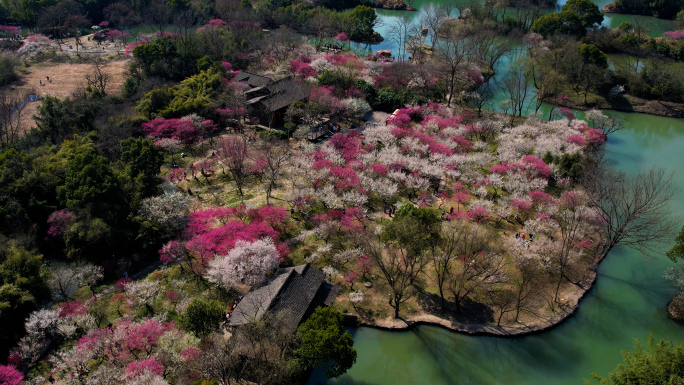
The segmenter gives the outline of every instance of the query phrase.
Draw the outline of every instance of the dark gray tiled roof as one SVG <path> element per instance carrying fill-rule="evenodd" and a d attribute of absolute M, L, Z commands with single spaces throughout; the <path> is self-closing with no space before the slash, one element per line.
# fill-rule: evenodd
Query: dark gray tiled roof
<path fill-rule="evenodd" d="M 324 274 L 319 270 L 307 264 L 301 266 L 279 269 L 275 276 L 265 284 L 249 291 L 235 309 L 229 323 L 235 326 L 251 322 L 262 317 L 267 311 L 276 313 L 283 312 L 286 316 L 285 322 L 288 329 L 294 331 L 301 322 L 312 313 L 319 306 L 331 306 L 342 288 L 326 282 Z"/>
<path fill-rule="evenodd" d="M 256 91 L 253 93 L 261 95 L 247 101 L 247 105 L 252 105 L 263 110 L 272 112 L 287 106 L 296 101 L 300 101 L 307 98 L 308 94 L 304 88 L 290 77 L 275 81 L 257 89 L 250 91 Z"/>
<path fill-rule="evenodd" d="M 234 81 L 246 82 L 250 87 L 260 87 L 272 82 L 272 79 L 264 76 L 254 74 L 247 72 L 242 71 L 235 76 Z"/>

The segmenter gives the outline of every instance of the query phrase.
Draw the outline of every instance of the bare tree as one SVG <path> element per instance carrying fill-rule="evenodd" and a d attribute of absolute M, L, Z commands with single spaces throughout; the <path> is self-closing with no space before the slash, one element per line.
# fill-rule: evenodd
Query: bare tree
<path fill-rule="evenodd" d="M 124 2 L 120 1 L 111 4 L 104 8 L 104 14 L 106 19 L 121 29 L 126 30 L 131 26 L 139 24 L 141 21 L 140 16 L 128 5 Z"/>
<path fill-rule="evenodd" d="M 487 294 L 490 304 L 494 305 L 497 309 L 498 314 L 497 319 L 497 326 L 500 326 L 503 318 L 506 314 L 513 312 L 516 308 L 516 293 L 512 290 L 507 288 L 499 287 L 492 288 L 494 289 L 487 290 Z"/>
<path fill-rule="evenodd" d="M 145 16 L 142 18 L 156 27 L 157 31 L 162 31 L 169 21 L 170 16 L 167 8 L 164 1 L 160 0 L 155 0 L 148 6 L 145 12 Z"/>
<path fill-rule="evenodd" d="M 492 246 L 494 234 L 481 226 L 470 223 L 466 223 L 460 226 L 455 243 L 455 253 L 459 256 L 460 262 L 451 271 L 448 281 L 449 289 L 453 295 L 457 312 L 461 314 L 463 301 L 476 291 L 486 286 L 502 282 L 505 265 L 505 257 L 496 251 Z"/>
<path fill-rule="evenodd" d="M 335 32 L 333 29 L 330 18 L 321 12 L 317 12 L 308 22 L 308 30 L 315 38 L 316 44 L 316 48 L 320 49 L 323 44 L 324 39 L 331 36 Z"/>
<path fill-rule="evenodd" d="M 271 32 L 271 36 L 263 42 L 263 46 L 270 56 L 274 58 L 277 63 L 281 63 L 288 59 L 292 53 L 298 46 L 301 40 L 301 39 L 291 28 L 279 28 Z"/>
<path fill-rule="evenodd" d="M 584 198 L 577 194 L 569 192 L 562 195 L 556 210 L 552 213 L 551 218 L 558 227 L 560 234 L 559 240 L 549 244 L 546 248 L 551 262 L 556 271 L 557 277 L 557 281 L 554 298 L 557 303 L 561 285 L 564 280 L 572 282 L 576 281 L 571 275 L 573 263 L 577 255 L 573 250 L 574 244 L 584 235 L 584 231 L 587 224 L 587 219 L 590 215 L 590 210 L 585 204 Z"/>
<path fill-rule="evenodd" d="M 515 322 L 519 321 L 520 312 L 528 312 L 535 308 L 533 305 L 539 294 L 541 285 L 540 279 L 541 267 L 536 259 L 528 258 L 516 258 L 515 263 L 519 271 L 517 275 L 512 278 L 512 282 L 514 286 L 515 302 Z"/>
<path fill-rule="evenodd" d="M 296 333 L 292 333 L 288 327 L 288 321 L 291 317 L 290 310 L 285 310 L 275 314 L 268 314 L 257 320 L 237 327 L 234 337 L 239 345 L 237 348 L 242 356 L 247 359 L 247 372 L 250 378 L 254 378 L 256 383 L 263 384 L 274 384 L 291 383 L 291 377 L 296 367 L 293 357 L 293 352 L 299 340 Z"/>
<path fill-rule="evenodd" d="M 285 167 L 288 163 L 288 161 L 292 154 L 290 150 L 285 146 L 269 142 L 264 145 L 263 155 L 266 165 L 264 172 L 264 178 L 266 186 L 266 197 L 267 205 L 270 205 L 270 200 L 273 189 L 275 188 L 278 182 L 285 175 Z"/>
<path fill-rule="evenodd" d="M 396 44 L 397 48 L 397 58 L 404 60 L 406 57 L 406 46 L 410 37 L 410 32 L 414 30 L 414 26 L 408 18 L 400 17 L 390 23 L 387 36 L 388 39 Z"/>
<path fill-rule="evenodd" d="M 461 229 L 465 223 L 458 221 L 452 222 L 448 222 L 443 225 L 440 246 L 436 252 L 432 253 L 433 265 L 436 275 L 438 288 L 441 299 L 441 304 L 442 310 L 445 309 L 445 296 L 444 294 L 445 284 L 450 275 L 458 257 L 459 246 L 459 242 L 461 234 Z"/>
<path fill-rule="evenodd" d="M 233 136 L 226 138 L 219 143 L 218 152 L 217 154 L 228 169 L 235 183 L 242 202 L 244 205 L 244 187 L 247 181 L 248 173 L 247 161 L 248 159 L 248 151 L 247 142 L 245 137 L 239 137 Z"/>
<path fill-rule="evenodd" d="M 503 94 L 510 103 L 512 110 L 512 114 L 510 123 L 512 126 L 515 116 L 522 116 L 525 108 L 533 95 L 532 89 L 532 78 L 529 71 L 526 70 L 525 65 L 518 62 L 512 66 L 506 78 L 502 81 L 497 83 Z"/>
<path fill-rule="evenodd" d="M 437 34 L 442 22 L 446 15 L 445 13 L 446 11 L 444 8 L 435 6 L 435 5 L 431 3 L 423 8 L 423 14 L 421 18 L 421 25 L 428 28 L 428 36 L 431 46 L 435 47 L 438 38 Z"/>
<path fill-rule="evenodd" d="M 103 271 L 102 267 L 89 264 L 84 264 L 79 266 L 75 266 L 63 264 L 59 264 L 51 268 L 52 275 L 48 282 L 56 298 L 68 299 L 72 297 L 78 288 L 84 286 L 92 287 L 96 283 L 103 278 Z"/>
<path fill-rule="evenodd" d="M 462 72 L 467 69 L 469 50 L 470 48 L 465 38 L 461 35 L 455 32 L 450 32 L 445 38 L 439 41 L 436 48 L 436 52 L 441 62 L 444 66 L 444 73 L 448 96 L 447 101 L 447 105 L 449 106 L 455 93 L 458 91 L 465 76 L 460 76 Z"/>
<path fill-rule="evenodd" d="M 408 250 L 399 246 L 396 242 L 390 242 L 384 243 L 372 235 L 361 238 L 361 244 L 362 248 L 380 270 L 383 276 L 388 284 L 391 291 L 389 298 L 389 304 L 394 310 L 394 317 L 399 319 L 400 305 L 405 302 L 417 293 L 415 285 L 419 276 L 423 273 L 424 267 L 429 263 L 430 259 L 423 253 L 412 253 Z"/>
<path fill-rule="evenodd" d="M 23 108 L 30 93 L 29 91 L 17 91 L 15 92 L 7 91 L 5 92 L 0 92 L 0 147 L 5 147 L 19 140 L 21 132 L 22 123 L 24 119 Z"/>
<path fill-rule="evenodd" d="M 107 73 L 103 71 L 104 65 L 103 60 L 96 58 L 93 65 L 94 65 L 93 71 L 90 73 L 85 75 L 85 77 L 87 84 L 93 91 L 97 91 L 102 96 L 106 96 L 107 87 L 110 77 Z"/>
<path fill-rule="evenodd" d="M 408 26 L 407 37 L 405 43 L 405 47 L 404 52 L 410 54 L 409 60 L 416 62 L 420 62 L 422 60 L 424 53 L 423 49 L 425 38 L 422 34 L 422 31 L 420 26 L 416 24 L 411 24 Z"/>
<path fill-rule="evenodd" d="M 591 205 L 598 211 L 599 223 L 606 243 L 596 262 L 600 261 L 614 246 L 625 246 L 636 250 L 645 256 L 653 256 L 660 253 L 664 243 L 670 241 L 677 227 L 676 220 L 672 217 L 669 203 L 675 192 L 672 173 L 666 173 L 664 168 L 654 167 L 647 171 L 638 168 L 636 173 L 631 175 L 601 166 L 586 182 L 586 188 Z"/>
<path fill-rule="evenodd" d="M 495 91 L 494 87 L 490 82 L 483 83 L 476 91 L 467 94 L 467 101 L 472 107 L 477 108 L 478 117 L 481 117 L 483 108 L 487 107 L 495 97 Z"/>
<path fill-rule="evenodd" d="M 203 355 L 202 360 L 197 360 L 197 371 L 207 379 L 216 379 L 222 385 L 231 385 L 241 378 L 247 367 L 247 361 L 242 358 L 236 348 L 236 338 L 231 338 L 227 339 L 221 334 L 214 333 L 203 340 L 202 351 L 207 353 Z"/>
<path fill-rule="evenodd" d="M 513 42 L 511 39 L 503 38 L 490 30 L 483 30 L 470 37 L 473 47 L 473 56 L 478 59 L 486 63 L 491 71 L 493 71 L 496 64 L 501 58 L 509 54 L 513 46 Z"/>

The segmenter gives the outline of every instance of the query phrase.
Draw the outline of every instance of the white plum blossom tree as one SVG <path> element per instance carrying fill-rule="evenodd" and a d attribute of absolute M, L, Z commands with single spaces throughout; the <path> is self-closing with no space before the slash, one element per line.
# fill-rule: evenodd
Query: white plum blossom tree
<path fill-rule="evenodd" d="M 191 202 L 186 194 L 182 194 L 177 192 L 158 196 L 146 198 L 142 200 L 140 205 L 139 214 L 146 220 L 158 223 L 162 225 L 168 229 L 168 235 L 176 235 L 180 233 L 185 226 Z"/>
<path fill-rule="evenodd" d="M 225 256 L 218 256 L 211 261 L 205 276 L 211 282 L 223 284 L 225 288 L 245 285 L 252 286 L 261 282 L 266 278 L 266 273 L 278 267 L 280 260 L 278 251 L 271 238 L 264 238 L 251 242 L 244 241 L 242 240 L 238 241 L 233 249 Z"/>

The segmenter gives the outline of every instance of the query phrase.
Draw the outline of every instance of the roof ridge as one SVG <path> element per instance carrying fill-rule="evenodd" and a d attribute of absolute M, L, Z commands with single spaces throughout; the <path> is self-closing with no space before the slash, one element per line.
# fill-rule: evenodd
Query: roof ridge
<path fill-rule="evenodd" d="M 293 266 L 293 268 L 286 268 L 287 272 L 278 275 L 288 275 L 281 282 L 275 293 L 270 299 L 266 307 L 266 311 L 268 311 L 271 307 L 276 299 L 278 298 L 281 293 L 295 270 Z"/>

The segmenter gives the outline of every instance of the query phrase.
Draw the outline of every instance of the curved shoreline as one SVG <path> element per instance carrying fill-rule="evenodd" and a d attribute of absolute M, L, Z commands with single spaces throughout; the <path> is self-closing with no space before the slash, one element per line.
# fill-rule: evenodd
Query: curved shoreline
<path fill-rule="evenodd" d="M 581 302 L 587 295 L 593 287 L 598 276 L 597 269 L 607 254 L 593 265 L 588 271 L 588 275 L 577 285 L 580 289 L 572 293 L 570 299 L 561 305 L 560 310 L 545 318 L 540 317 L 543 321 L 535 325 L 509 326 L 498 326 L 494 324 L 472 324 L 448 320 L 434 315 L 426 314 L 400 319 L 391 318 L 391 323 L 368 323 L 355 316 L 357 321 L 356 327 L 366 327 L 389 331 L 407 331 L 419 326 L 437 326 L 461 334 L 473 336 L 486 336 L 512 338 L 538 334 L 552 329 L 560 325 L 566 320 L 576 313 Z"/>
<path fill-rule="evenodd" d="M 631 113 L 637 113 L 670 118 L 684 118 L 684 103 L 664 102 L 642 99 L 644 104 L 635 105 L 607 104 L 600 103 L 594 106 L 587 106 L 569 101 L 562 102 L 553 98 L 552 100 L 542 100 L 546 103 L 557 106 L 571 108 L 584 111 L 594 108 L 601 110 L 610 110 Z"/>

